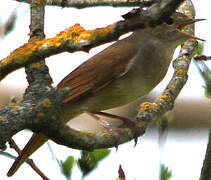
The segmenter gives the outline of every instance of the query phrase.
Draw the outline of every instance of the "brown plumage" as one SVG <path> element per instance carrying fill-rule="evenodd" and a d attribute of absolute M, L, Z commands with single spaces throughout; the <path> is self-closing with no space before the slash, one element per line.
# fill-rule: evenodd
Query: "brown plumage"
<path fill-rule="evenodd" d="M 165 23 L 154 28 L 148 28 L 141 30 L 136 30 L 130 37 L 118 41 L 81 65 L 67 76 L 58 84 L 57 88 L 70 87 L 70 92 L 68 96 L 64 101 L 62 109 L 62 120 L 66 122 L 83 112 L 82 110 L 95 111 L 100 111 L 120 106 L 131 102 L 144 95 L 150 91 L 162 80 L 166 73 L 174 52 L 177 46 L 186 40 L 195 37 L 180 32 L 178 29 L 187 24 L 194 23 L 194 20 L 187 20 L 187 17 L 179 13 L 175 13 L 173 16 L 173 24 L 169 25 Z M 30 140 L 24 148 L 10 169 L 7 175 L 12 176 L 26 159 L 35 151 L 49 139 L 41 134 L 33 134 Z"/>

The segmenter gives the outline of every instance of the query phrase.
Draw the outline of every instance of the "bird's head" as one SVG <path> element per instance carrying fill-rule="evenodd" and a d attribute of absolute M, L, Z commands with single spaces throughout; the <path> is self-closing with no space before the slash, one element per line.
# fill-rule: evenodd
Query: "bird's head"
<path fill-rule="evenodd" d="M 175 12 L 167 21 L 153 28 L 152 26 L 151 31 L 151 33 L 158 38 L 163 40 L 163 41 L 171 43 L 174 42 L 175 45 L 177 46 L 182 43 L 186 40 L 190 39 L 203 40 L 199 38 L 184 31 L 186 26 L 194 24 L 196 22 L 204 20 L 205 19 L 191 19 L 183 13 Z"/>

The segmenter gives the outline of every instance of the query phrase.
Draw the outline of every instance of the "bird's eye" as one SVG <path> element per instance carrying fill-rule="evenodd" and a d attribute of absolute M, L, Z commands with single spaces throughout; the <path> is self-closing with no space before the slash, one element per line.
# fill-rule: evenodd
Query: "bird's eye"
<path fill-rule="evenodd" d="M 171 25 L 175 22 L 174 21 L 172 18 L 168 18 L 168 20 L 167 18 L 165 22 L 167 23 L 165 24 Z"/>

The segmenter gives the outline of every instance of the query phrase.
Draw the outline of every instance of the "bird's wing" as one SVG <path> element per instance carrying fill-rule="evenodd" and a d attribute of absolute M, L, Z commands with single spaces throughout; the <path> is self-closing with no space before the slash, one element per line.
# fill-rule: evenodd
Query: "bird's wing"
<path fill-rule="evenodd" d="M 106 85 L 113 80 L 127 73 L 131 58 L 133 58 L 135 54 L 136 48 L 132 47 L 129 43 L 127 38 L 120 41 L 116 44 L 116 43 L 109 47 L 85 62 L 67 76 L 58 84 L 58 88 L 66 87 L 70 87 L 70 92 L 66 99 L 64 99 L 64 103 L 69 102 L 89 93 L 101 88 L 101 87 Z"/>
<path fill-rule="evenodd" d="M 75 70 L 72 72 L 58 84 L 58 88 L 66 87 L 70 87 L 70 93 L 68 97 L 63 102 L 69 102 L 78 97 L 80 97 L 101 87 L 104 86 L 114 79 L 120 76 L 125 74 L 130 69 L 126 66 L 129 64 L 129 60 L 135 55 L 138 47 L 135 47 L 130 44 L 132 42 L 128 39 L 134 37 L 132 36 L 119 41 L 101 52 L 81 65 Z M 31 138 L 22 151 L 11 167 L 7 174 L 8 176 L 12 176 L 15 173 L 25 160 L 47 141 L 47 139 L 44 135 L 40 134 L 33 134 Z"/>

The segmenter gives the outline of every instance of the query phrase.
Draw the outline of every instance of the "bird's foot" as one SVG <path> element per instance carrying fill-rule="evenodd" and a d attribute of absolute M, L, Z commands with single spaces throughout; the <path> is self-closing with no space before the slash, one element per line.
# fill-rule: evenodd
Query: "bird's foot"
<path fill-rule="evenodd" d="M 86 111 L 85 109 L 84 113 L 88 114 L 90 116 L 100 123 L 104 128 L 108 129 L 112 129 L 112 128 L 109 122 L 108 122 L 99 116 L 96 116 L 99 114 L 95 112 Z"/>
<path fill-rule="evenodd" d="M 103 116 L 109 118 L 120 120 L 123 122 L 123 126 L 128 127 L 134 130 L 135 134 L 134 138 L 135 144 L 135 145 L 137 144 L 138 132 L 138 128 L 139 128 L 136 123 L 136 122 L 128 118 L 122 117 L 123 116 L 114 115 L 109 113 L 103 112 L 95 112 L 83 111 L 98 121 L 102 126 L 111 131 L 114 132 L 115 135 L 118 139 L 118 137 L 120 134 L 117 128 L 112 127 L 109 122 L 108 122 L 104 119 L 99 116 Z"/>

